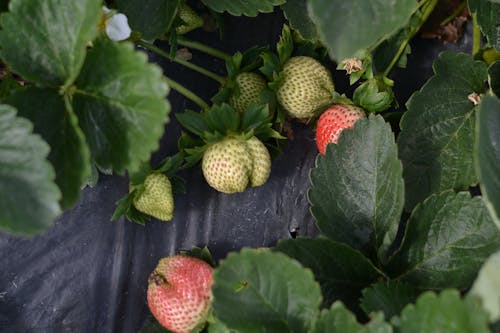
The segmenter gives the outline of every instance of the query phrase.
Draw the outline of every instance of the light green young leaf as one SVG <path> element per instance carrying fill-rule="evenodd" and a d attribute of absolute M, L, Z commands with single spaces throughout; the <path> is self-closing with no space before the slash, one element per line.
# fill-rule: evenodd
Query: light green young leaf
<path fill-rule="evenodd" d="M 390 126 L 378 115 L 357 121 L 353 130 L 343 130 L 337 145 L 328 144 L 326 154 L 318 157 L 316 168 L 311 171 L 312 188 L 309 192 L 309 200 L 311 204 L 311 211 L 321 232 L 333 240 L 348 244 L 364 253 L 369 257 L 378 252 L 378 256 L 383 259 L 389 246 L 395 238 L 404 202 L 402 167 L 397 155 L 397 149 Z"/>
<path fill-rule="evenodd" d="M 165 34 L 171 27 L 178 12 L 178 9 L 181 3 L 181 0 L 117 0 L 118 9 L 126 15 L 130 26 L 133 30 L 141 33 L 143 38 L 147 40 L 153 40 Z"/>
<path fill-rule="evenodd" d="M 338 62 L 354 56 L 358 51 L 371 48 L 393 35 L 407 24 L 411 16 L 416 9 L 417 2 L 410 0 L 352 0 L 348 1 L 342 0 L 309 0 L 309 12 L 318 29 L 319 35 L 324 43 L 328 46 L 331 58 Z"/>
<path fill-rule="evenodd" d="M 340 302 L 335 302 L 331 308 L 322 312 L 320 317 L 311 333 L 392 333 L 393 331 L 392 327 L 384 320 L 384 315 L 380 313 L 376 314 L 370 322 L 365 325 L 358 323 L 354 314 L 344 307 L 344 305 Z"/>
<path fill-rule="evenodd" d="M 405 207 L 409 212 L 418 203 L 427 198 L 430 194 L 449 189 L 464 190 L 477 182 L 477 177 L 475 172 L 473 155 L 475 124 L 474 105 L 468 96 L 473 93 L 480 94 L 485 91 L 485 83 L 487 79 L 487 69 L 485 63 L 478 61 L 474 61 L 470 55 L 444 52 L 434 64 L 435 75 L 424 85 L 422 89 L 414 94 L 407 103 L 408 110 L 404 115 L 401 121 L 401 131 L 398 138 L 399 155 L 403 163 L 403 172 L 405 181 L 406 199 Z"/>
<path fill-rule="evenodd" d="M 6 105 L 0 105 L 0 229 L 5 229 L 17 234 L 31 234 L 48 228 L 61 211 L 58 202 L 60 198 L 60 193 L 54 182 L 55 174 L 53 168 L 46 159 L 50 148 L 38 135 L 32 134 L 32 125 L 28 120 L 16 116 L 16 109 Z"/>
<path fill-rule="evenodd" d="M 281 7 L 291 27 L 295 30 L 299 31 L 301 36 L 305 39 L 315 41 L 319 39 L 317 29 L 314 23 L 309 16 L 307 6 L 307 0 L 287 0 Z"/>
<path fill-rule="evenodd" d="M 269 13 L 273 11 L 275 6 L 284 4 L 287 0 L 202 0 L 208 7 L 215 11 L 220 13 L 227 12 L 232 15 L 237 16 L 243 15 L 252 17 L 256 16 L 260 13 Z"/>
<path fill-rule="evenodd" d="M 322 291 L 324 306 L 330 306 L 335 300 L 340 300 L 350 308 L 357 308 L 361 294 L 361 290 L 383 277 L 383 273 L 378 270 L 362 253 L 345 244 L 338 243 L 328 239 L 322 238 L 315 239 L 299 238 L 282 241 L 278 243 L 276 250 L 282 252 L 298 261 L 304 266 L 312 270 L 316 279 L 320 284 Z"/>
<path fill-rule="evenodd" d="M 78 125 L 78 121 L 69 104 L 65 104 L 63 99 L 56 90 L 48 88 L 44 89 L 32 87 L 17 92 L 6 101 L 17 108 L 20 116 L 27 118 L 33 122 L 35 132 L 41 135 L 51 148 L 48 158 L 56 170 L 56 182 L 62 193 L 61 206 L 64 208 L 69 207 L 77 201 L 80 196 L 81 188 L 90 173 L 90 154 L 83 134 Z"/>
<path fill-rule="evenodd" d="M 420 289 L 432 289 L 453 288 L 464 289 L 470 287 L 479 269 L 489 256 L 500 248 L 500 232 L 493 222 L 480 196 L 472 198 L 468 192 L 455 193 L 450 190 L 431 196 L 415 208 L 408 222 L 401 246 L 390 261 L 387 269 L 396 279 L 405 281 Z"/>
<path fill-rule="evenodd" d="M 461 299 L 458 291 L 454 290 L 446 290 L 438 295 L 432 292 L 426 292 L 419 297 L 415 305 L 408 305 L 403 311 L 399 320 L 395 321 L 398 332 L 411 333 L 441 333 L 445 332 L 462 333 L 488 333 L 487 316 L 479 304 L 470 299 Z"/>
<path fill-rule="evenodd" d="M 483 97 L 479 108 L 476 133 L 476 145 L 475 149 L 476 161 L 476 170 L 480 178 L 483 197 L 493 219 L 500 229 L 500 101 L 497 97 L 488 95 Z"/>
<path fill-rule="evenodd" d="M 473 295 L 479 297 L 485 310 L 489 313 L 489 320 L 493 323 L 500 320 L 500 251 L 498 251 L 488 259 L 481 269 L 477 278 L 474 283 L 469 295 Z"/>
<path fill-rule="evenodd" d="M 9 5 L 10 13 L 1 16 L 0 45 L 0 56 L 13 70 L 27 80 L 35 82 L 41 85 L 54 87 L 63 85 L 67 86 L 75 80 L 83 64 L 86 52 L 87 43 L 93 40 L 97 32 L 97 27 L 101 14 L 101 0 L 82 0 L 78 1 L 58 0 L 45 0 L 41 1 L 25 0 L 12 0 Z"/>
<path fill-rule="evenodd" d="M 120 173 L 127 169 L 135 169 L 143 162 L 149 160 L 150 154 L 158 148 L 159 140 L 162 136 L 170 107 L 166 97 L 169 88 L 162 78 L 162 73 L 159 67 L 147 63 L 144 53 L 134 51 L 131 44 L 125 43 L 116 43 L 103 38 L 96 41 L 94 47 L 89 51 L 81 73 L 76 82 L 77 88 L 74 95 L 73 102 L 74 109 L 79 119 L 80 126 L 85 134 L 93 158 L 98 166 L 105 169 L 111 168 Z"/>
<path fill-rule="evenodd" d="M 321 294 L 319 285 L 315 281 L 311 271 L 302 267 L 298 262 L 289 258 L 283 254 L 264 250 L 243 249 L 240 253 L 231 253 L 214 272 L 214 285 L 212 289 L 214 296 L 213 306 L 216 317 L 224 323 L 229 329 L 249 333 L 271 332 L 276 333 L 287 332 L 306 333 L 312 325 L 319 311 L 319 306 L 321 302 Z"/>

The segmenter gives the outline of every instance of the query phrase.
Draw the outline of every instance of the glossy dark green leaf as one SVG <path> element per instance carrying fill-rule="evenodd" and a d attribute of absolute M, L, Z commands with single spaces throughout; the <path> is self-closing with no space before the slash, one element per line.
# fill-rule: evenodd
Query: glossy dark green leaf
<path fill-rule="evenodd" d="M 288 0 L 281 7 L 291 27 L 295 30 L 299 31 L 302 37 L 308 40 L 318 40 L 318 34 L 317 29 L 314 23 L 309 16 L 308 11 L 307 4 L 307 0 Z"/>
<path fill-rule="evenodd" d="M 450 190 L 431 196 L 415 208 L 408 222 L 400 249 L 396 253 L 389 264 L 388 271 L 397 279 L 406 281 L 421 289 L 462 288 L 470 287 L 478 271 L 485 260 L 493 253 L 500 249 L 500 232 L 493 222 L 480 196 L 472 198 L 468 192 L 456 193 Z"/>
<path fill-rule="evenodd" d="M 331 58 L 339 62 L 353 56 L 359 51 L 375 46 L 397 32 L 407 24 L 416 7 L 416 2 L 412 0 L 352 0 L 348 1 L 342 0 L 309 0 L 309 12 L 318 29 L 318 33 L 322 40 L 329 48 Z"/>
<path fill-rule="evenodd" d="M 31 234 L 48 228 L 61 211 L 59 205 L 60 193 L 54 182 L 55 174 L 53 168 L 47 159 L 50 147 L 43 141 L 41 137 L 32 133 L 32 124 L 26 119 L 17 117 L 15 108 L 5 105 L 0 105 L 0 229 L 4 229 L 17 234 Z"/>
<path fill-rule="evenodd" d="M 229 254 L 214 271 L 214 284 L 212 288 L 214 299 L 213 307 L 216 315 L 228 328 L 247 333 L 268 332 L 278 333 L 285 332 L 308 332 L 318 313 L 321 300 L 320 286 L 314 281 L 312 272 L 304 268 L 296 261 L 289 258 L 283 254 L 264 250 L 243 249 L 240 253 Z"/>
<path fill-rule="evenodd" d="M 398 316 L 405 306 L 410 303 L 414 303 L 417 298 L 418 293 L 411 285 L 394 281 L 390 281 L 386 283 L 378 283 L 362 291 L 361 307 L 367 315 L 380 311 L 384 313 L 385 317 L 390 319 L 395 316 Z"/>
<path fill-rule="evenodd" d="M 397 156 L 397 149 L 391 127 L 379 116 L 371 116 L 356 122 L 353 130 L 343 130 L 337 144 L 328 144 L 326 154 L 318 157 L 316 168 L 311 171 L 312 186 L 309 192 L 309 200 L 311 204 L 311 211 L 322 233 L 336 241 L 346 243 L 370 256 L 378 251 L 379 257 L 383 258 L 388 247 L 395 238 L 404 202 L 402 168 Z"/>
<path fill-rule="evenodd" d="M 488 71 L 489 73 L 489 85 L 492 90 L 495 94 L 496 96 L 500 98 L 500 61 L 496 61 L 490 66 Z"/>
<path fill-rule="evenodd" d="M 83 0 L 79 1 L 53 0 L 36 1 L 28 0 L 12 0 L 9 7 L 11 12 L 2 16 L 1 21 L 2 30 L 0 30 L 0 56 L 13 70 L 24 78 L 42 85 L 57 86 L 68 85 L 75 80 L 82 66 L 85 56 L 87 43 L 95 37 L 99 20 L 101 16 L 101 0 Z"/>
<path fill-rule="evenodd" d="M 34 131 L 42 136 L 51 148 L 49 159 L 56 171 L 56 182 L 62 193 L 61 205 L 63 208 L 72 206 L 80 197 L 80 191 L 91 171 L 90 153 L 81 130 L 78 126 L 78 121 L 69 104 L 65 104 L 63 97 L 59 95 L 57 91 L 49 88 L 43 89 L 33 87 L 19 91 L 6 101 L 17 108 L 20 116 L 30 119 L 34 125 Z"/>
<path fill-rule="evenodd" d="M 475 61 L 469 55 L 444 52 L 434 64 L 435 75 L 424 85 L 422 89 L 414 94 L 407 103 L 408 110 L 404 115 L 400 125 L 402 129 L 398 138 L 399 155 L 403 163 L 406 194 L 405 208 L 409 211 L 418 203 L 427 198 L 430 194 L 449 189 L 462 190 L 477 182 L 477 178 L 474 168 L 473 155 L 475 123 L 474 104 L 469 100 L 468 96 L 473 93 L 482 94 L 485 90 L 485 82 L 487 78 L 487 68 L 483 62 Z"/>
<path fill-rule="evenodd" d="M 475 151 L 476 157 L 476 166 L 481 182 L 481 190 L 488 208 L 494 220 L 500 228 L 500 101 L 497 97 L 488 95 L 483 97 L 479 108 L 477 124 L 477 135 Z"/>
<path fill-rule="evenodd" d="M 256 16 L 260 13 L 269 13 L 273 11 L 275 6 L 281 5 L 287 1 L 285 0 L 202 0 L 208 7 L 215 11 L 220 13 L 225 12 L 235 16 L 239 16 L 243 15 L 252 17 Z"/>
<path fill-rule="evenodd" d="M 490 0 L 468 0 L 469 10 L 477 15 L 477 21 L 482 33 L 485 35 L 490 45 L 495 48 L 500 49 L 500 32 L 499 28 L 500 18 L 500 3 L 496 1 Z"/>
<path fill-rule="evenodd" d="M 119 44 L 103 38 L 98 40 L 89 52 L 80 76 L 77 81 L 77 89 L 75 93 L 73 103 L 80 125 L 84 132 L 93 157 L 99 167 L 108 169 L 112 168 L 118 172 L 122 172 L 126 169 L 135 169 L 143 162 L 149 160 L 150 154 L 158 148 L 158 143 L 163 133 L 170 106 L 166 98 L 168 87 L 162 78 L 162 73 L 159 67 L 147 63 L 146 56 L 142 53 L 134 51 L 131 44 L 125 43 Z"/>
<path fill-rule="evenodd" d="M 489 315 L 490 322 L 493 323 L 500 320 L 500 278 L 499 280 L 500 272 L 500 251 L 498 251 L 490 257 L 483 266 L 480 271 L 469 294 L 479 298 L 481 300 L 483 308 L 486 310 Z"/>
<path fill-rule="evenodd" d="M 344 305 L 340 302 L 335 302 L 330 309 L 323 311 L 317 323 L 311 333 L 392 333 L 392 327 L 386 322 L 385 322 L 383 314 L 376 314 L 374 318 L 370 322 L 365 325 L 358 323 L 354 314 L 344 307 Z"/>
<path fill-rule="evenodd" d="M 316 280 L 320 283 L 323 296 L 323 305 L 330 306 L 335 300 L 340 300 L 350 308 L 352 309 L 358 306 L 358 302 L 361 295 L 361 290 L 367 287 L 384 275 L 360 252 L 345 244 L 338 243 L 328 239 L 324 239 L 320 238 L 316 239 L 298 238 L 279 242 L 276 249 L 297 260 L 304 266 L 312 270 Z"/>
<path fill-rule="evenodd" d="M 446 290 L 438 295 L 432 292 L 426 292 L 419 297 L 415 305 L 408 305 L 403 311 L 400 318 L 397 322 L 397 332 L 412 333 L 442 333 L 446 332 L 461 333 L 485 333 L 489 332 L 487 324 L 487 315 L 479 304 L 469 299 L 461 299 L 458 291 L 454 290 Z"/>
<path fill-rule="evenodd" d="M 182 0 L 117 0 L 116 2 L 119 10 L 127 16 L 129 24 L 132 30 L 142 33 L 142 38 L 148 40 L 153 40 L 159 37 L 166 33 L 172 25 L 177 14 Z"/>

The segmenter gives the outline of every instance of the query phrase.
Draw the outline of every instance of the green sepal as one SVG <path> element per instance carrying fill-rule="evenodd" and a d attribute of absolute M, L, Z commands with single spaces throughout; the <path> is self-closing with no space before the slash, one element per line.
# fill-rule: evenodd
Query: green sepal
<path fill-rule="evenodd" d="M 211 102 L 214 104 L 221 104 L 228 101 L 230 97 L 235 91 L 237 88 L 232 79 L 228 78 L 225 83 L 215 95 L 211 98 Z"/>
<path fill-rule="evenodd" d="M 208 146 L 204 145 L 203 146 L 199 146 L 194 148 L 186 149 L 185 151 L 187 154 L 186 159 L 185 157 L 186 163 L 185 167 L 187 168 L 193 166 L 199 162 L 202 158 L 204 153 Z"/>
<path fill-rule="evenodd" d="M 214 105 L 209 111 L 204 113 L 205 120 L 211 132 L 216 132 L 224 134 L 227 133 L 233 133 L 237 132 L 240 126 L 240 117 L 239 113 L 235 110 L 228 104 L 224 103 L 220 105 Z"/>
<path fill-rule="evenodd" d="M 328 58 L 328 49 L 324 47 L 324 45 L 318 40 L 312 40 L 304 39 L 298 31 L 294 29 L 293 33 L 294 51 L 294 56 L 307 56 L 322 61 L 326 61 Z"/>
<path fill-rule="evenodd" d="M 273 80 L 275 79 L 276 73 L 280 72 L 282 68 L 279 57 L 275 54 L 269 51 L 261 53 L 261 56 L 263 63 L 259 70 L 268 80 Z"/>
<path fill-rule="evenodd" d="M 361 107 L 366 111 L 370 113 L 377 113 L 382 112 L 386 110 L 391 106 L 394 99 L 394 94 L 390 88 L 386 86 L 381 82 L 376 79 L 372 79 L 367 81 L 362 84 L 354 91 L 353 98 L 355 104 Z"/>
<path fill-rule="evenodd" d="M 281 66 L 282 65 L 284 65 L 290 58 L 292 54 L 294 47 L 293 39 L 291 31 L 288 25 L 284 24 L 286 25 L 283 25 L 282 33 L 280 39 L 277 44 L 277 51 Z"/>
<path fill-rule="evenodd" d="M 134 207 L 133 202 L 134 198 L 141 192 L 137 189 L 134 189 L 129 193 L 118 201 L 116 204 L 117 206 L 111 218 L 111 221 L 117 221 L 120 217 L 125 216 L 129 220 L 138 224 L 143 225 L 150 220 L 149 216 L 139 211 Z"/>
<path fill-rule="evenodd" d="M 172 176 L 181 169 L 184 163 L 184 153 L 181 151 L 171 156 L 166 157 L 155 170 L 156 171 L 163 173 L 168 177 Z"/>
<path fill-rule="evenodd" d="M 185 132 L 182 132 L 180 137 L 178 141 L 178 149 L 179 151 L 183 151 L 200 146 L 204 146 L 204 142 L 201 138 L 197 137 L 196 138 Z"/>
<path fill-rule="evenodd" d="M 176 113 L 175 116 L 176 118 L 183 127 L 194 134 L 201 137 L 203 136 L 203 133 L 209 131 L 209 127 L 205 120 L 205 119 L 201 113 L 190 110 L 187 110 L 183 113 Z"/>
<path fill-rule="evenodd" d="M 195 246 L 193 246 L 191 250 L 187 251 L 181 251 L 180 254 L 196 258 L 206 262 L 206 263 L 215 268 L 216 264 L 215 260 L 207 246 L 206 246 L 202 248 Z"/>
<path fill-rule="evenodd" d="M 146 178 L 151 172 L 152 171 L 150 166 L 149 163 L 143 163 L 135 170 L 130 172 L 129 175 L 129 179 L 131 186 L 139 186 L 137 185 L 143 184 Z"/>
<path fill-rule="evenodd" d="M 185 194 L 186 192 L 185 179 L 177 175 L 172 175 L 167 177 L 169 178 L 172 188 L 172 192 L 175 194 L 179 193 L 180 194 Z"/>

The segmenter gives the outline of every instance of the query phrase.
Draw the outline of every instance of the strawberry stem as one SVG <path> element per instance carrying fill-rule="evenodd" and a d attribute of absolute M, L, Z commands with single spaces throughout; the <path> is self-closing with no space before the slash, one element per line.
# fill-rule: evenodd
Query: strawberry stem
<path fill-rule="evenodd" d="M 205 111 L 210 109 L 210 106 L 202 99 L 197 95 L 179 83 L 175 81 L 170 78 L 165 76 L 165 78 L 169 86 L 199 106 Z"/>
<path fill-rule="evenodd" d="M 421 18 L 419 24 L 412 28 L 409 32 L 406 38 L 400 46 L 396 54 L 384 72 L 382 76 L 388 76 L 388 75 L 392 69 L 397 63 L 405 50 L 410 41 L 418 32 L 424 23 L 425 23 L 436 6 L 439 0 L 425 0 L 418 4 L 421 8 Z"/>
<path fill-rule="evenodd" d="M 218 50 L 214 48 L 198 42 L 190 40 L 184 37 L 178 36 L 177 42 L 179 45 L 203 52 L 207 54 L 221 59 L 225 61 L 231 60 L 232 56 L 222 51 Z"/>
<path fill-rule="evenodd" d="M 225 78 L 204 68 L 185 60 L 176 57 L 172 57 L 171 55 L 159 48 L 150 43 L 143 40 L 139 40 L 135 43 L 153 52 L 154 53 L 172 61 L 193 70 L 214 80 L 221 84 L 221 85 L 225 83 Z"/>

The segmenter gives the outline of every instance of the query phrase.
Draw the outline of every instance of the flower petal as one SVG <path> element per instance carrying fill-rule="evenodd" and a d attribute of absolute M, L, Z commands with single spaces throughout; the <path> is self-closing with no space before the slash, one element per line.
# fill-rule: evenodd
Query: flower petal
<path fill-rule="evenodd" d="M 106 21 L 106 33 L 110 39 L 117 41 L 125 40 L 129 37 L 131 33 L 131 29 L 128 24 L 128 18 L 123 14 L 115 14 Z"/>

